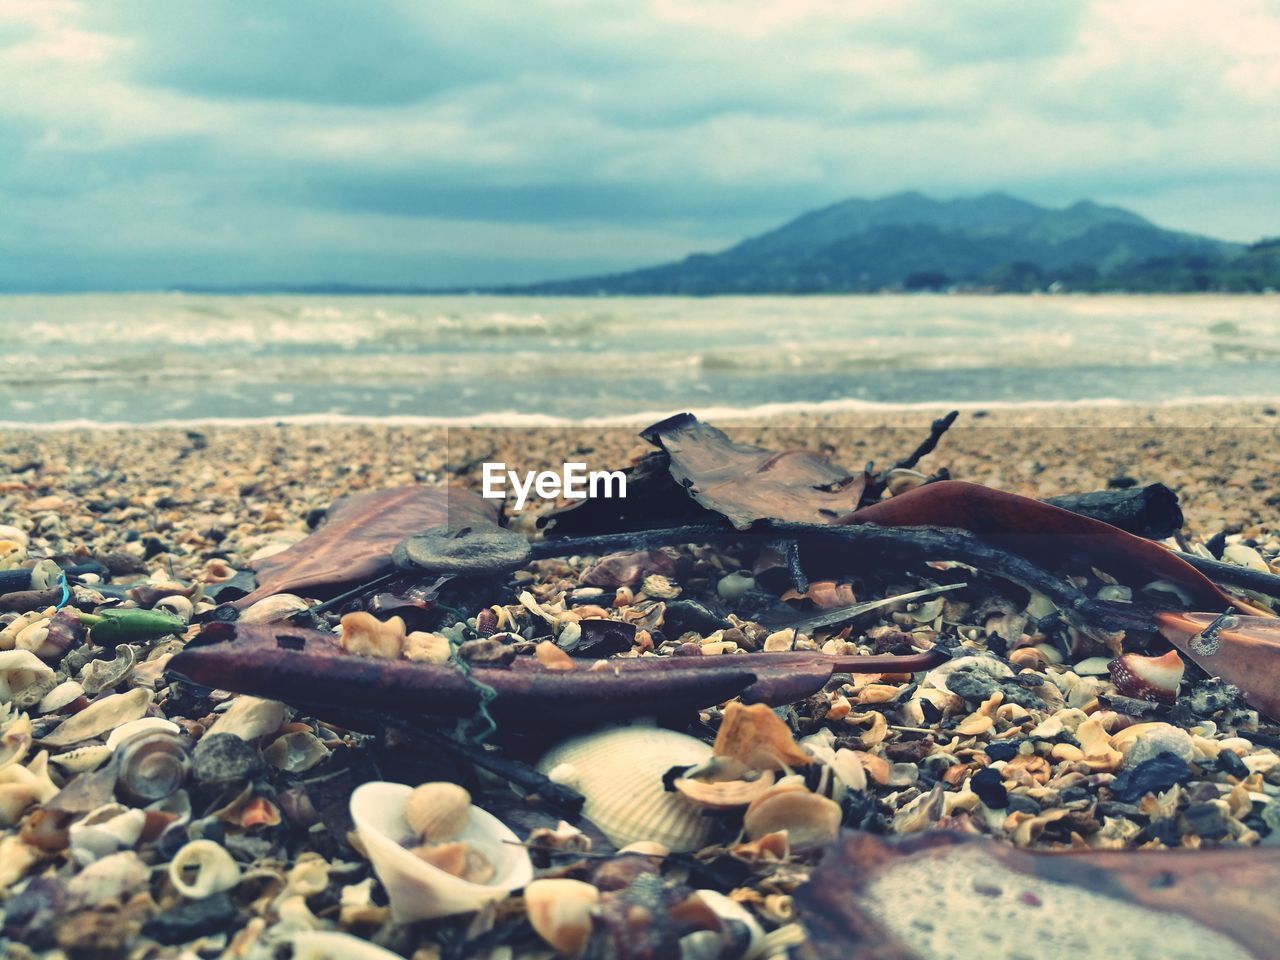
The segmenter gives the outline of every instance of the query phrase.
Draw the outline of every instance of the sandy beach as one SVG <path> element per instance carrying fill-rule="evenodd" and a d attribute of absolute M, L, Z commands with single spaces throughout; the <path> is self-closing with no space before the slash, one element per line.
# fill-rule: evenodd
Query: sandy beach
<path fill-rule="evenodd" d="M 54 615 L 57 585 L 1 597 L 0 656 L 9 663 L 0 733 L 0 886 L 11 957 L 234 957 L 267 960 L 317 934 L 314 957 L 343 957 L 359 937 L 416 960 L 461 956 L 476 948 L 492 957 L 571 955 L 588 937 L 603 957 L 675 956 L 696 939 L 722 957 L 768 957 L 841 955 L 851 938 L 932 958 L 961 946 L 1029 955 L 1043 943 L 1137 960 L 1161 941 L 1169 916 L 1074 884 L 1037 881 L 1000 851 L 1224 848 L 1215 895 L 1245 915 L 1263 917 L 1272 907 L 1239 885 L 1238 853 L 1265 872 L 1280 868 L 1265 846 L 1280 828 L 1280 733 L 1234 689 L 1186 664 L 1153 633 L 1120 641 L 972 569 L 943 596 L 882 609 L 852 628 L 795 619 L 848 601 L 851 581 L 865 600 L 950 581 L 946 570 L 865 569 L 791 600 L 750 577 L 751 548 L 689 546 L 622 562 L 579 555 L 536 561 L 505 579 L 456 580 L 447 617 L 414 602 L 414 578 L 359 606 L 394 603 L 411 621 L 320 608 L 305 588 L 287 602 L 312 620 L 308 643 L 341 641 L 343 656 L 432 661 L 466 672 L 518 659 L 570 677 L 645 655 L 748 662 L 765 652 L 799 657 L 821 673 L 807 693 L 750 709 L 718 695 L 669 719 L 673 729 L 595 733 L 546 752 L 545 718 L 497 729 L 491 756 L 530 765 L 587 798 L 580 828 L 471 765 L 404 734 L 372 738 L 288 704 L 179 682 L 165 669 L 216 605 L 202 595 L 262 552 L 302 541 L 337 497 L 412 484 L 479 483 L 479 464 L 497 459 L 527 471 L 574 461 L 616 469 L 648 449 L 631 427 L 449 429 L 375 424 L 8 431 L 0 436 L 0 523 L 8 576 L 44 557 L 105 563 L 112 576 L 72 585 L 67 608 Z M 1161 481 L 1177 491 L 1186 514 L 1185 547 L 1225 533 L 1264 566 L 1280 555 L 1277 411 L 1261 404 L 1171 406 L 967 409 L 919 468 L 1036 497 Z M 892 464 L 915 449 L 942 410 L 913 409 L 720 422 L 734 439 L 774 449 L 809 447 L 846 466 Z M 423 832 L 414 855 L 454 878 L 516 870 L 479 913 L 434 918 L 439 871 L 391 884 L 385 859 L 410 848 L 408 788 L 377 780 L 424 785 L 434 818 L 458 789 L 515 831 L 504 847 Z M 720 782 L 682 774 L 679 801 L 660 784 L 672 766 L 730 765 L 754 799 L 723 805 Z M 1195 948 L 1235 956 L 1232 935 L 1212 908 L 1198 926 L 1178 917 Z M 568 655 L 591 618 L 626 626 L 625 649 Z M 991 909 L 1010 919 L 935 949 L 926 915 L 968 925 Z M 1107 599 L 1130 596 L 1105 570 L 1077 569 L 1068 589 Z M 100 643 L 98 615 L 180 615 Z M 891 653 L 927 665 L 867 674 L 852 660 Z M 1067 916 L 1120 909 L 1124 923 L 1085 934 Z M 632 796 L 672 807 L 662 816 L 619 812 Z M 697 602 L 746 612 L 716 624 Z M 919 876 L 951 875 L 945 897 Z M 800 629 L 760 623 L 779 610 Z M 206 862 L 204 881 L 174 864 Z M 1126 859 L 1103 859 L 1100 868 L 1129 870 Z M 475 736 L 477 713 L 455 735 Z M 772 787 L 791 768 L 808 772 Z"/>
<path fill-rule="evenodd" d="M 155 537 L 169 549 L 149 548 L 179 576 L 190 576 L 212 555 L 240 561 L 271 541 L 305 534 L 308 517 L 344 494 L 414 483 L 461 482 L 478 487 L 480 462 L 498 459 L 523 469 L 542 469 L 580 458 L 594 469 L 617 468 L 649 448 L 637 435 L 642 426 L 551 428 L 445 428 L 368 425 L 153 428 L 90 431 L 10 431 L 0 434 L 0 507 L 18 517 L 49 511 L 53 503 L 67 528 L 66 549 L 102 550 L 111 545 Z M 1068 406 L 966 410 L 920 468 L 1038 498 L 1102 489 L 1115 478 L 1164 483 L 1179 493 L 1190 538 L 1207 539 L 1222 530 L 1269 536 L 1280 518 L 1280 419 L 1270 405 L 1196 404 L 1171 407 Z M 851 413 L 788 414 L 765 420 L 730 420 L 717 423 L 736 440 L 776 449 L 799 447 L 823 451 L 835 462 L 852 469 L 869 461 L 883 468 L 909 453 L 925 436 L 941 408 Z"/>

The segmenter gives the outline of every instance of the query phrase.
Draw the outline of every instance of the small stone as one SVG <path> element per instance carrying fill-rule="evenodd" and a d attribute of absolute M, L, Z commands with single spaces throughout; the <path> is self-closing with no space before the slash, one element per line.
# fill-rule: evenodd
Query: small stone
<path fill-rule="evenodd" d="M 528 563 L 531 555 L 529 540 L 517 532 L 495 525 L 470 527 L 460 531 L 441 526 L 402 541 L 393 551 L 393 561 L 400 569 L 429 571 L 438 574 L 459 576 L 500 574 L 514 570 Z"/>
<path fill-rule="evenodd" d="M 1191 774 L 1186 761 L 1172 753 L 1160 753 L 1155 756 L 1129 768 L 1117 775 L 1110 785 L 1113 796 L 1122 803 L 1136 803 L 1148 793 L 1161 792 L 1178 783 L 1186 781 Z"/>
<path fill-rule="evenodd" d="M 174 945 L 188 942 L 197 938 L 231 928 L 237 914 L 237 908 L 228 894 L 224 892 L 188 902 L 159 914 L 146 923 L 142 930 L 143 934 L 163 944 Z"/>
<path fill-rule="evenodd" d="M 1209 801 L 1189 804 L 1183 814 L 1192 833 L 1204 839 L 1220 839 L 1228 834 L 1230 830 L 1228 814 L 1218 802 Z"/>
<path fill-rule="evenodd" d="M 970 778 L 970 788 L 982 801 L 986 806 L 992 809 L 1006 809 L 1009 805 L 1009 798 L 1007 790 L 1003 783 L 1003 779 L 999 771 L 988 767 L 978 771 Z"/>
<path fill-rule="evenodd" d="M 1216 764 L 1217 769 L 1230 776 L 1242 779 L 1249 777 L 1249 770 L 1239 755 L 1234 750 L 1224 749 L 1218 753 Z"/>
<path fill-rule="evenodd" d="M 218 788 L 245 783 L 264 770 L 264 764 L 256 749 L 238 736 L 230 733 L 205 734 L 191 753 L 194 777 L 202 786 Z"/>

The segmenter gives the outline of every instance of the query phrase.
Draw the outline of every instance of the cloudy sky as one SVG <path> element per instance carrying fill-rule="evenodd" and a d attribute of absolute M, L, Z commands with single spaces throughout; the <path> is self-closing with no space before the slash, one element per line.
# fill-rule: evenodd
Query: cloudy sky
<path fill-rule="evenodd" d="M 866 0 L 287 0 L 85 0 L 0 0 L 0 289 L 149 289 L 176 283 L 350 282 L 441 284 L 531 280 L 626 268 L 722 247 L 819 204 L 913 188 L 944 196 L 1000 189 L 1056 206 L 1084 197 L 1128 206 L 1165 225 L 1241 240 L 1280 234 L 1280 4 L 1274 0 Z"/>

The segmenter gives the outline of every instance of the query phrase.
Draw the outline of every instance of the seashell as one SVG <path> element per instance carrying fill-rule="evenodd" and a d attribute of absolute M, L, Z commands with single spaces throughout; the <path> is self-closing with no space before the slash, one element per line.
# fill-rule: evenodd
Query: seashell
<path fill-rule="evenodd" d="M 492 880 L 495 870 L 482 853 L 466 842 L 452 841 L 441 843 L 427 843 L 411 849 L 415 856 L 427 863 L 451 875 L 475 884 L 485 884 Z"/>
<path fill-rule="evenodd" d="M 772 769 L 807 765 L 814 759 L 796 743 L 787 725 L 765 704 L 744 705 L 737 700 L 728 702 L 713 748 L 714 756 L 736 759 L 749 769 Z"/>
<path fill-rule="evenodd" d="M 328 757 L 329 751 L 321 740 L 308 731 L 294 731 L 276 738 L 264 751 L 263 755 L 268 763 L 288 773 L 299 773 L 307 771 Z"/>
<path fill-rule="evenodd" d="M 163 732 L 174 735 L 181 734 L 181 729 L 177 724 L 162 717 L 144 717 L 137 720 L 123 724 L 111 732 L 106 741 L 106 747 L 113 751 L 128 739 L 138 734 L 150 732 Z"/>
<path fill-rule="evenodd" d="M 57 685 L 44 696 L 35 707 L 37 713 L 44 714 L 59 711 L 85 695 L 83 687 L 77 682 L 73 680 L 67 680 Z"/>
<path fill-rule="evenodd" d="M 313 930 L 306 930 L 294 933 L 290 940 L 293 960 L 404 960 L 401 956 L 366 940 L 344 933 Z"/>
<path fill-rule="evenodd" d="M 225 848 L 212 840 L 199 839 L 190 842 L 177 851 L 169 865 L 169 878 L 178 892 L 191 899 L 200 899 L 232 889 L 239 882 L 241 874 L 240 868 Z"/>
<path fill-rule="evenodd" d="M 259 600 L 244 610 L 238 618 L 241 623 L 269 623 L 282 621 L 309 609 L 309 605 L 303 598 L 290 594 L 277 594 Z"/>
<path fill-rule="evenodd" d="M 618 847 L 640 840 L 656 841 L 676 852 L 687 852 L 701 848 L 710 836 L 711 825 L 698 809 L 679 794 L 666 791 L 661 780 L 671 767 L 702 764 L 713 755 L 710 747 L 698 739 L 664 729 L 649 727 L 621 727 L 576 737 L 554 747 L 539 761 L 538 770 L 544 773 L 567 763 L 578 772 L 577 790 L 586 798 L 582 813 Z"/>
<path fill-rule="evenodd" d="M 4 541 L 8 541 L 14 545 L 21 548 L 25 551 L 29 544 L 29 539 L 28 534 L 16 526 L 10 525 L 0 525 L 0 542 Z"/>
<path fill-rule="evenodd" d="M 744 815 L 743 824 L 747 837 L 755 841 L 768 834 L 786 830 L 791 847 L 814 846 L 833 841 L 838 837 L 842 818 L 841 807 L 830 799 L 808 791 L 802 784 L 784 783 L 777 786 L 751 804 Z"/>
<path fill-rule="evenodd" d="M 143 716 L 151 703 L 152 692 L 142 688 L 136 688 L 125 693 L 108 695 L 92 703 L 83 710 L 64 721 L 49 734 L 42 738 L 42 742 L 50 746 L 66 746 L 97 737 L 110 730 Z"/>
<path fill-rule="evenodd" d="M 401 617 L 392 617 L 384 623 L 367 612 L 358 611 L 344 615 L 341 620 L 340 646 L 344 651 L 356 655 L 389 659 L 400 658 L 405 640 L 405 624 Z"/>
<path fill-rule="evenodd" d="M 97 769 L 111 756 L 113 751 L 103 744 L 88 744 L 53 756 L 49 760 L 65 772 L 72 775 L 91 771 Z"/>
<path fill-rule="evenodd" d="M 191 600 L 187 597 L 179 595 L 175 595 L 162 598 L 155 603 L 152 609 L 161 610 L 174 616 L 186 623 L 190 623 L 194 612 L 194 606 Z"/>
<path fill-rule="evenodd" d="M 84 866 L 116 852 L 133 847 L 138 841 L 146 824 L 146 814 L 141 810 L 128 808 L 116 802 L 96 809 L 69 827 L 69 840 L 72 857 L 79 865 Z"/>
<path fill-rule="evenodd" d="M 1171 753 L 1189 763 L 1195 759 L 1195 744 L 1190 734 L 1178 727 L 1161 721 L 1134 724 L 1119 731 L 1111 737 L 1111 746 L 1125 756 L 1121 768 L 1136 766 L 1160 753 Z"/>
<path fill-rule="evenodd" d="M 142 805 L 154 803 L 170 796 L 182 786 L 191 769 L 191 761 L 185 745 L 179 737 L 163 730 L 142 730 L 123 740 L 117 748 L 118 762 L 116 790 L 118 796 L 129 802 Z"/>
<path fill-rule="evenodd" d="M 662 600 L 675 599 L 681 594 L 681 587 L 662 574 L 651 574 L 644 579 L 640 590 L 649 597 Z"/>
<path fill-rule="evenodd" d="M 524 895 L 526 914 L 532 927 L 541 939 L 563 956 L 572 957 L 582 953 L 591 934 L 593 908 L 600 898 L 599 889 L 587 883 L 569 878 L 536 879 L 525 888 Z"/>
<path fill-rule="evenodd" d="M 885 485 L 890 497 L 897 496 L 907 491 L 926 484 L 930 479 L 927 475 L 911 469 L 896 467 L 886 472 L 884 476 Z"/>
<path fill-rule="evenodd" d="M 948 693 L 952 692 L 946 684 L 946 678 L 950 673 L 964 669 L 981 669 L 996 679 L 1013 676 L 1013 671 L 1002 661 L 990 656 L 966 656 L 951 660 L 925 674 L 925 682 L 937 689 Z"/>
<path fill-rule="evenodd" d="M 416 631 L 407 635 L 403 649 L 403 654 L 406 659 L 416 661 L 438 663 L 448 662 L 452 655 L 453 648 L 449 638 L 441 634 Z"/>
<path fill-rule="evenodd" d="M 466 825 L 458 838 L 474 846 L 495 868 L 495 876 L 489 884 L 474 884 L 453 876 L 421 860 L 400 842 L 414 834 L 404 817 L 406 802 L 414 789 L 406 785 L 375 781 L 363 784 L 351 794 L 350 811 L 360 840 L 388 895 L 393 919 L 398 923 L 471 912 L 529 883 L 534 873 L 528 852 L 505 824 L 478 807 L 471 806 Z"/>
<path fill-rule="evenodd" d="M 286 541 L 276 541 L 267 544 L 257 549 L 248 559 L 247 565 L 251 570 L 259 562 L 284 551 L 293 546 L 293 543 Z"/>
<path fill-rule="evenodd" d="M 715 915 L 722 933 L 736 946 L 723 950 L 719 955 L 739 957 L 743 960 L 752 960 L 761 955 L 766 946 L 764 930 L 759 923 L 743 905 L 716 890 L 700 889 L 693 894 Z"/>
<path fill-rule="evenodd" d="M 205 735 L 232 734 L 247 742 L 277 731 L 284 722 L 286 711 L 285 705 L 277 701 L 240 694 L 227 710 L 219 716 Z"/>
<path fill-rule="evenodd" d="M 14 763 L 20 763 L 26 756 L 33 741 L 33 729 L 29 716 L 23 713 L 9 723 L 0 734 L 0 770 Z"/>
<path fill-rule="evenodd" d="M 1222 560 L 1228 563 L 1246 567 L 1253 570 L 1264 573 L 1270 573 L 1271 569 L 1258 551 L 1241 542 L 1237 541 L 1225 546 L 1222 553 Z"/>
<path fill-rule="evenodd" d="M 1112 682 L 1120 694 L 1140 699 L 1163 702 L 1173 702 L 1176 698 L 1186 665 L 1174 649 L 1164 655 L 1159 657 L 1146 657 L 1131 653 L 1122 655 L 1108 664 Z"/>
<path fill-rule="evenodd" d="M 764 640 L 763 647 L 764 652 L 779 652 L 791 650 L 795 641 L 796 631 L 790 627 L 769 634 Z"/>
<path fill-rule="evenodd" d="M 93 697 L 102 691 L 116 687 L 132 672 L 137 660 L 137 650 L 133 645 L 121 644 L 115 648 L 115 657 L 111 661 L 93 660 L 86 664 L 80 674 L 79 679 L 88 696 Z"/>
<path fill-rule="evenodd" d="M 62 573 L 61 569 L 56 562 L 49 559 L 42 559 L 33 565 L 30 574 L 30 581 L 31 589 L 37 591 L 49 590 L 59 583 Z"/>
<path fill-rule="evenodd" d="M 674 780 L 673 785 L 677 791 L 692 803 L 704 809 L 719 810 L 729 810 L 746 806 L 773 787 L 776 774 L 771 770 L 756 773 L 738 762 L 727 758 L 714 757 L 708 763 L 689 770 L 684 776 Z"/>
<path fill-rule="evenodd" d="M 54 686 L 55 672 L 30 650 L 0 650 L 0 704 L 13 702 L 19 709 L 34 705 Z"/>
<path fill-rule="evenodd" d="M 439 842 L 453 840 L 461 834 L 470 816 L 471 800 L 470 794 L 459 785 L 447 782 L 432 782 L 420 785 L 413 790 L 405 803 L 404 818 L 414 832 L 423 839 L 430 842 Z"/>
<path fill-rule="evenodd" d="M 625 846 L 617 851 L 619 855 L 633 855 L 661 858 L 669 856 L 671 852 L 665 845 L 651 841 L 639 841 Z"/>
<path fill-rule="evenodd" d="M 1099 656 L 1085 659 L 1073 665 L 1072 669 L 1074 673 L 1080 676 L 1103 676 L 1108 673 L 1109 667 L 1107 658 Z"/>
<path fill-rule="evenodd" d="M 720 579 L 717 583 L 716 590 L 720 598 L 730 604 L 737 602 L 749 591 L 755 587 L 754 579 L 739 573 L 731 573 Z"/>
<path fill-rule="evenodd" d="M 75 873 L 67 882 L 66 888 L 71 906 L 90 906 L 110 900 L 123 902 L 129 894 L 146 884 L 150 877 L 151 870 L 134 851 L 126 850 L 106 856 L 92 863 Z"/>
<path fill-rule="evenodd" d="M 830 581 L 811 582 L 806 593 L 800 593 L 791 588 L 781 595 L 781 600 L 808 600 L 820 609 L 834 609 L 855 604 L 857 600 L 850 584 Z"/>
<path fill-rule="evenodd" d="M 831 766 L 836 775 L 848 790 L 855 791 L 861 791 L 866 789 L 867 775 L 864 765 L 856 752 L 847 748 L 842 748 L 836 751 Z"/>

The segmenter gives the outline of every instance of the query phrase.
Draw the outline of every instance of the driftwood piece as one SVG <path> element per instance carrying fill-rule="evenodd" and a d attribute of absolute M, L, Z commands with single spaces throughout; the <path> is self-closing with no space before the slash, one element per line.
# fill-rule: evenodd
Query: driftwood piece
<path fill-rule="evenodd" d="M 240 610 L 265 597 L 284 592 L 309 591 L 312 595 L 335 592 L 370 580 L 390 569 L 393 549 L 407 537 L 437 526 L 494 525 L 498 519 L 497 507 L 470 492 L 457 488 L 443 489 L 413 486 L 357 494 L 337 500 L 330 508 L 326 520 L 316 532 L 286 550 L 255 563 L 259 587 L 233 603 Z"/>
<path fill-rule="evenodd" d="M 1156 540 L 1162 540 L 1171 536 L 1183 526 L 1184 518 L 1175 492 L 1161 482 L 1141 487 L 1080 493 L 1048 498 L 1044 502 L 1106 523 L 1135 535 Z"/>
<path fill-rule="evenodd" d="M 963 529 L 1006 550 L 1057 568 L 1063 558 L 1074 554 L 1123 581 L 1138 586 L 1160 579 L 1171 581 L 1185 591 L 1197 606 L 1212 609 L 1233 605 L 1247 613 L 1267 613 L 1229 595 L 1176 555 L 1155 543 L 1099 521 L 1046 503 L 964 481 L 943 481 L 918 488 L 858 511 L 852 522 L 892 527 L 947 527 Z"/>
<path fill-rule="evenodd" d="M 942 651 L 906 656 L 833 657 L 812 653 L 755 654 L 730 657 L 674 657 L 583 661 L 576 670 L 549 670 L 532 658 L 519 658 L 508 668 L 472 666 L 468 677 L 453 665 L 359 657 L 341 651 L 333 634 L 274 624 L 213 623 L 169 663 L 170 673 L 203 685 L 303 704 L 322 717 L 327 709 L 375 709 L 414 715 L 471 716 L 482 703 L 478 683 L 492 688 L 498 696 L 488 704 L 493 716 L 528 722 L 531 717 L 568 721 L 603 722 L 652 715 L 655 711 L 675 714 L 720 703 L 740 694 L 746 701 L 781 705 L 798 701 L 820 690 L 835 672 L 909 673 L 932 668 L 947 659 Z"/>
<path fill-rule="evenodd" d="M 896 916 L 923 920 L 946 937 L 950 956 L 992 956 L 1005 930 L 993 930 L 990 941 L 982 934 L 1017 911 L 1016 925 L 1027 930 L 1024 940 L 1044 942 L 1041 925 L 1069 917 L 1090 944 L 1099 938 L 1088 931 L 1089 924 L 1106 925 L 1107 934 L 1122 942 L 1139 933 L 1151 941 L 1166 933 L 1170 914 L 1189 920 L 1204 933 L 1201 947 L 1227 939 L 1226 950 L 1204 955 L 1229 955 L 1232 944 L 1254 960 L 1274 960 L 1278 957 L 1275 891 L 1280 885 L 1280 848 L 1058 852 L 1030 852 L 969 835 L 938 831 L 894 841 L 862 833 L 850 833 L 828 851 L 821 865 L 794 895 L 799 915 L 810 936 L 799 952 L 809 960 L 920 960 L 927 954 L 911 946 L 912 932 L 895 933 L 868 905 L 868 892 L 893 888 L 895 870 L 925 861 L 929 877 L 923 890 L 903 879 Z M 1019 896 L 1019 883 L 1041 880 L 1060 885 Z M 953 892 L 949 895 L 928 897 L 935 884 Z M 1093 908 L 1080 906 L 1079 897 L 1093 898 Z M 920 917 L 920 902 L 928 902 L 928 917 Z"/>
<path fill-rule="evenodd" d="M 724 433 L 688 414 L 680 414 L 647 428 L 641 436 L 669 454 L 671 474 L 699 504 L 725 517 L 736 528 L 743 530 L 762 518 L 810 523 L 839 523 L 857 508 L 866 480 L 864 473 L 850 473 L 820 455 L 802 449 L 775 453 L 730 440 Z"/>

